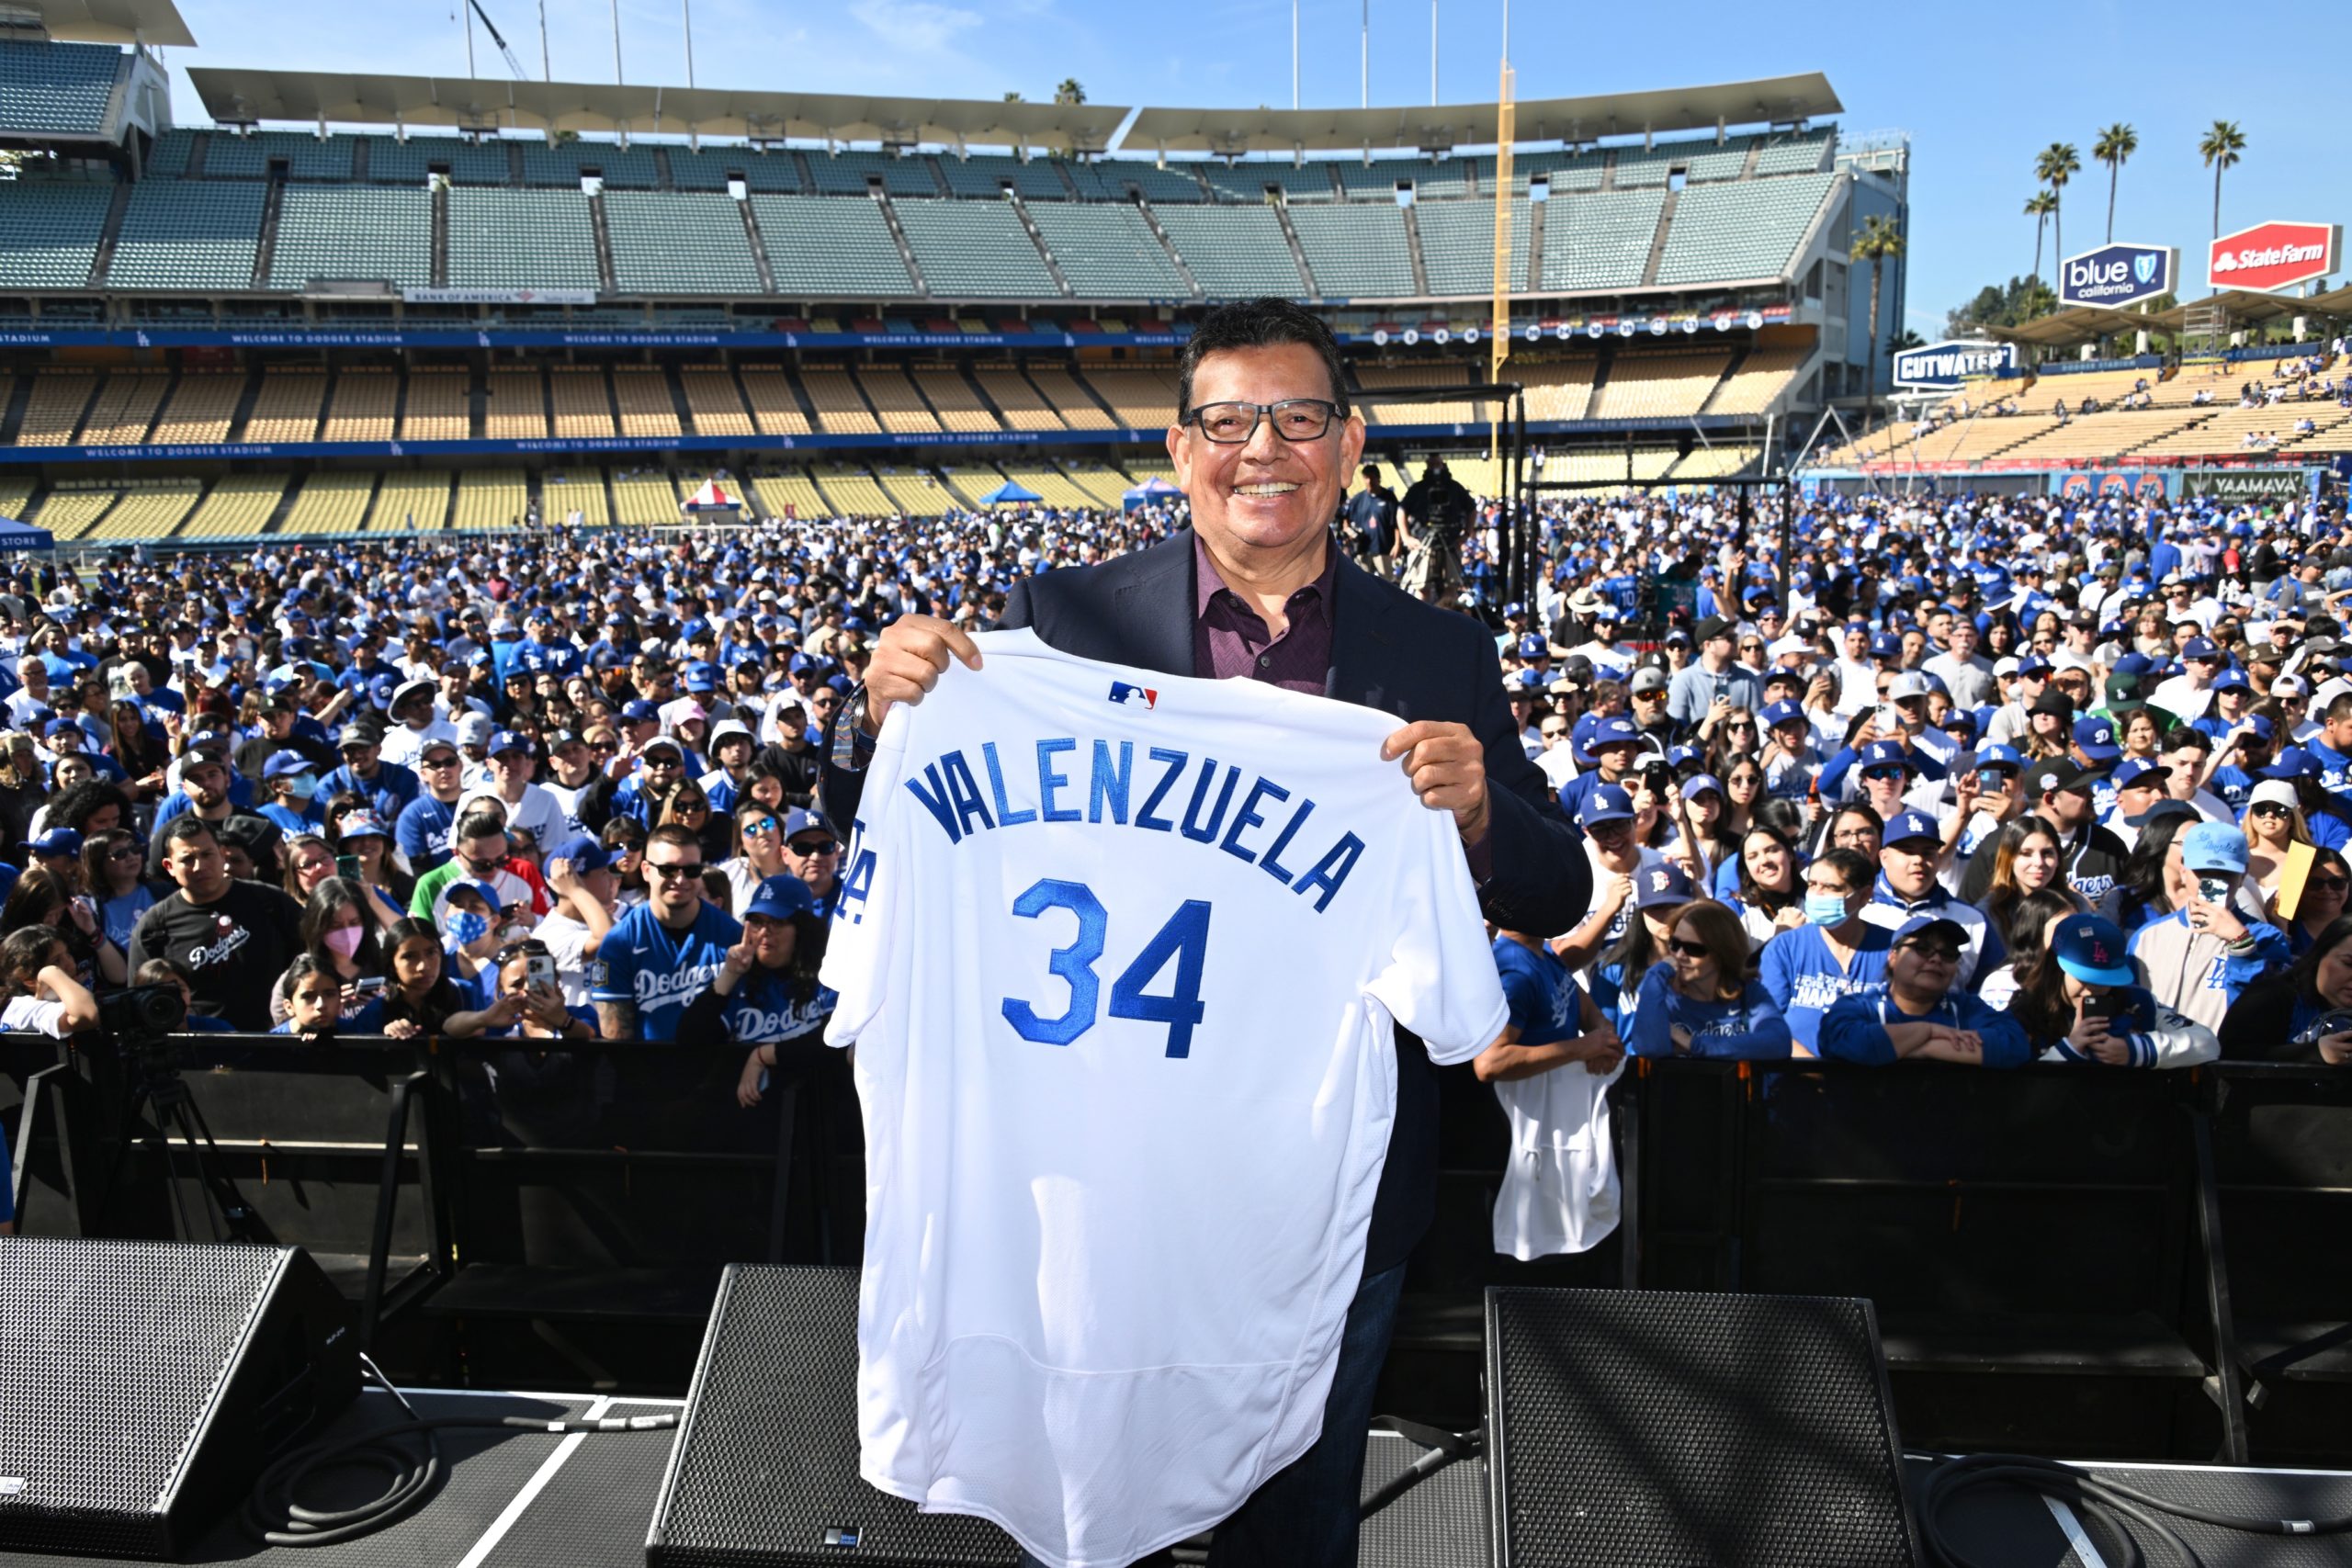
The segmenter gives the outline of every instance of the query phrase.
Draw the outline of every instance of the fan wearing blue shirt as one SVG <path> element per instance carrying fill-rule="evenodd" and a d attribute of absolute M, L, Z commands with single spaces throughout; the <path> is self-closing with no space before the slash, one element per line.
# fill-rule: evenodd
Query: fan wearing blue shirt
<path fill-rule="evenodd" d="M 822 1067 L 832 1054 L 819 1038 L 839 998 L 817 979 L 827 926 L 806 883 L 787 872 L 763 879 L 754 889 L 742 913 L 742 941 L 727 952 L 718 975 L 685 1010 L 680 1034 L 696 1041 L 719 1037 L 752 1045 L 737 1086 L 737 1101 L 747 1108 L 759 1103 L 771 1072 L 782 1066 Z M 797 1045 L 818 1054 L 792 1064 L 787 1049 Z"/>
<path fill-rule="evenodd" d="M 1566 967 L 1537 935 L 1507 931 L 1498 933 L 1491 947 L 1510 1013 L 1504 1032 L 1474 1060 L 1474 1068 L 1482 1082 L 1532 1077 L 1580 1061 L 1595 1075 L 1607 1075 L 1621 1062 L 1623 1052 L 1617 1032 Z"/>
<path fill-rule="evenodd" d="M 1917 916 L 1932 914 L 1953 920 L 1968 937 L 1957 983 L 1972 989 L 1977 979 L 2007 960 L 2005 943 L 1980 909 L 1951 896 L 1938 882 L 1937 868 L 1948 852 L 1944 829 L 1932 818 L 1919 811 L 1903 811 L 1889 820 L 1883 834 L 1879 877 L 1864 918 L 1889 930 L 1898 930 Z"/>
<path fill-rule="evenodd" d="M 1744 978 L 1748 953 L 1747 936 L 1736 915 L 1721 904 L 1698 900 L 1678 910 L 1668 942 L 1668 957 L 1643 976 L 1633 1010 L 1626 1046 L 1634 1055 L 1645 1057 L 1786 1058 L 1791 1055 L 1792 1037 L 1788 1023 L 1760 984 Z"/>
<path fill-rule="evenodd" d="M 2001 1068 L 2023 1066 L 2031 1058 L 2024 1030 L 2007 1013 L 1992 1008 L 1958 983 L 1970 936 L 1957 920 L 1935 914 L 1912 918 L 1894 933 L 1883 984 L 1838 1001 L 1824 1017 L 1819 1033 L 1823 1057 L 1877 1066 L 1905 1060 L 1930 1060 Z"/>
<path fill-rule="evenodd" d="M 1863 917 L 1873 895 L 1874 869 L 1868 858 L 1853 849 L 1831 848 L 1822 852 L 1804 869 L 1804 924 L 1772 936 L 1759 954 L 1759 980 L 1785 1018 L 1800 1054 L 1818 1055 L 1820 1023 L 1831 1007 L 1844 998 L 1868 990 L 1883 981 L 1893 934 Z"/>
<path fill-rule="evenodd" d="M 693 831 L 673 824 L 655 829 L 648 839 L 642 864 L 648 886 L 648 900 L 624 913 L 600 944 L 592 974 L 591 999 L 596 1004 L 601 1032 L 610 1040 L 674 1041 L 686 1009 L 719 975 L 729 950 L 742 939 L 742 927 L 721 908 L 706 901 L 702 881 L 704 861 L 699 840 Z"/>
<path fill-rule="evenodd" d="M 264 767 L 262 783 L 268 798 L 256 814 L 271 821 L 288 837 L 316 830 L 323 824 L 323 814 L 317 799 L 318 781 L 312 762 L 299 751 L 286 750 L 272 756 Z"/>

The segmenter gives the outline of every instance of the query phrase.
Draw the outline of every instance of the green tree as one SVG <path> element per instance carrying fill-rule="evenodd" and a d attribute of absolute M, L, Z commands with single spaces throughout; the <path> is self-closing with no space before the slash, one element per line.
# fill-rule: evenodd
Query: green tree
<path fill-rule="evenodd" d="M 1894 339 L 1889 345 L 1892 352 L 1900 352 L 1927 346 L 1926 341 L 1914 330 L 1906 328 Z"/>
<path fill-rule="evenodd" d="M 1066 78 L 1055 88 L 1054 102 L 1058 105 L 1072 106 L 1083 105 L 1088 101 L 1085 90 L 1080 83 L 1075 78 Z"/>
<path fill-rule="evenodd" d="M 2050 216 L 2058 209 L 2058 198 L 2049 190 L 2038 190 L 2024 205 L 2024 213 L 2036 219 L 2036 250 L 2032 276 L 2036 280 L 2040 280 L 2043 239 Z"/>
<path fill-rule="evenodd" d="M 2220 224 L 2222 177 L 2225 170 L 2240 162 L 2240 155 L 2246 146 L 2246 139 L 2236 122 L 2217 119 L 2200 140 L 2199 149 L 2205 164 L 2214 170 L 2213 237 L 2218 239 Z"/>
<path fill-rule="evenodd" d="M 1870 264 L 1871 270 L 1869 312 L 1870 340 L 1867 356 L 1866 423 L 1874 420 L 1877 390 L 1875 366 L 1879 344 L 1883 264 L 1904 254 L 1903 232 L 1891 219 L 1875 214 L 1865 219 L 1861 231 L 1853 238 L 1849 250 L 1850 262 Z"/>
<path fill-rule="evenodd" d="M 1008 103 L 1017 103 L 1025 101 L 1023 95 L 1016 91 L 1011 91 L 1003 94 L 1002 101 Z"/>
<path fill-rule="evenodd" d="M 2053 142 L 2037 156 L 2035 166 L 2036 177 L 2049 186 L 2053 197 L 2062 202 L 2064 188 L 2073 175 L 2079 172 L 2081 165 L 2077 149 L 2071 143 Z M 2054 248 L 2063 264 L 2064 254 L 2063 236 L 2063 211 L 2055 200 L 2052 209 Z"/>
<path fill-rule="evenodd" d="M 2111 244 L 2118 181 L 2120 167 L 2137 150 L 2139 144 L 2135 129 L 2128 123 L 2117 122 L 2102 130 L 2094 145 L 2094 159 L 2109 167 L 2110 174 L 2110 193 L 2107 221 L 2106 239 Z"/>

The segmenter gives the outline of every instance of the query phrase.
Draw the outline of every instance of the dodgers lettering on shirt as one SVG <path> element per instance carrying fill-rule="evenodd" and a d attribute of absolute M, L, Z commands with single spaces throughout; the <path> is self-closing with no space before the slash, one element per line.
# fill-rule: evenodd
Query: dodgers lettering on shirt
<path fill-rule="evenodd" d="M 840 995 L 828 1042 L 856 1048 L 854 1069 L 865 1119 L 869 1200 L 859 1328 L 861 1474 L 926 1509 L 988 1517 L 1054 1567 L 1133 1562 L 1216 1522 L 1317 1438 L 1396 1110 L 1398 1027 L 1412 1031 L 1439 1062 L 1465 1061 L 1500 1035 L 1507 1014 L 1468 869 L 1449 815 L 1426 809 L 1379 747 L 1396 721 L 1388 714 L 1257 682 L 1159 675 L 1076 660 L 1023 631 L 980 634 L 984 668 L 953 667 L 922 705 L 891 708 L 866 777 L 821 976 Z"/>
<path fill-rule="evenodd" d="M 660 920 L 649 903 L 634 906 L 619 918 L 600 945 L 592 976 L 591 998 L 599 1002 L 632 1002 L 638 1009 L 640 1038 L 650 1041 L 673 1040 L 684 1010 L 710 983 L 723 964 L 727 950 L 741 940 L 741 926 L 718 906 L 704 902 L 692 927 L 676 933 Z"/>
<path fill-rule="evenodd" d="M 820 986 L 806 998 L 796 998 L 788 983 L 773 976 L 772 972 L 755 970 L 727 998 L 722 1011 L 728 1038 L 740 1043 L 757 1044 L 791 1040 L 820 1028 L 832 1012 L 837 999 L 831 989 Z"/>

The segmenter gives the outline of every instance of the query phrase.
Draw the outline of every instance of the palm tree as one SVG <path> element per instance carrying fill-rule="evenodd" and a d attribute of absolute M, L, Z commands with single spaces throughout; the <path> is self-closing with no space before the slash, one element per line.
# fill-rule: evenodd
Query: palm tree
<path fill-rule="evenodd" d="M 1875 365 L 1880 332 L 1881 280 L 1883 262 L 1904 254 L 1903 232 L 1890 218 L 1875 215 L 1867 218 L 1860 232 L 1850 242 L 1849 261 L 1856 263 L 1868 262 L 1871 267 L 1870 303 L 1870 341 L 1867 361 L 1866 424 L 1874 420 L 1876 389 Z"/>
<path fill-rule="evenodd" d="M 1087 101 L 1086 92 L 1081 84 L 1075 78 L 1067 78 L 1056 87 L 1054 101 L 1057 105 L 1074 106 L 1084 105 Z"/>
<path fill-rule="evenodd" d="M 2222 173 L 2240 161 L 2239 155 L 2246 147 L 2246 139 L 2236 122 L 2217 119 L 2200 141 L 2198 148 L 2206 164 L 2214 169 L 2213 238 L 2219 239 Z"/>
<path fill-rule="evenodd" d="M 2036 257 L 2032 276 L 2039 284 L 2043 239 L 2049 216 L 2057 210 L 2058 198 L 2049 190 L 2038 190 L 2023 206 L 2025 215 L 2036 217 L 2037 222 Z"/>
<path fill-rule="evenodd" d="M 2049 186 L 2054 197 L 2062 200 L 2064 187 L 2073 174 L 2079 172 L 2081 166 L 2077 149 L 2071 143 L 2053 142 L 2036 157 L 2035 169 L 2037 178 Z M 2064 255 L 2063 216 L 2057 199 L 2052 200 L 2053 242 L 2063 262 Z"/>
<path fill-rule="evenodd" d="M 2111 243 L 2118 179 L 2120 167 L 2138 148 L 2138 141 L 2135 129 L 2128 123 L 2117 122 L 2101 131 L 2094 146 L 2094 159 L 2109 166 L 2110 173 L 2110 192 L 2106 237 L 2108 243 Z"/>

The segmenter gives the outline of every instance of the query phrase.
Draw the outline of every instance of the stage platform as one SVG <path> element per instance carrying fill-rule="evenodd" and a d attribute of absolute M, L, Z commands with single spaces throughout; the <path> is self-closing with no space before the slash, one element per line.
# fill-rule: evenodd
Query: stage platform
<path fill-rule="evenodd" d="M 366 1540 L 313 1549 L 266 1548 L 251 1540 L 233 1518 L 220 1522 L 184 1561 L 270 1568 L 641 1568 L 645 1536 L 675 1432 L 572 1435 L 460 1429 L 441 1434 L 449 1475 L 436 1496 L 415 1515 Z M 1361 1568 L 1486 1568 L 1491 1558 L 1484 1461 L 1471 1458 L 1441 1470 L 1363 1527 Z M 2352 1473 L 2145 1464 L 2084 1466 L 2149 1493 L 2217 1509 L 2306 1517 L 2352 1512 Z M 2013 1568 L 2118 1568 L 2129 1556 L 2102 1547 L 2070 1512 L 2022 1494 L 1980 1496 L 1957 1511 L 1954 1542 L 1974 1558 Z M 408 1396 L 423 1416 L 473 1414 L 554 1418 L 641 1415 L 682 1408 L 674 1399 L 413 1389 Z M 2213 1568 L 2352 1568 L 2352 1538 L 2236 1537 L 2197 1524 L 2177 1527 Z M 1370 1439 L 1364 1487 L 1369 1495 L 1423 1451 L 1405 1437 L 1376 1431 Z M 379 1392 L 368 1391 L 335 1422 L 331 1436 L 354 1436 L 400 1418 L 396 1405 Z M 7 1568 L 75 1568 L 123 1560 L 8 1553 Z M 346 1504 L 380 1483 L 358 1473 L 350 1497 L 324 1489 L 313 1503 Z M 1196 1542 L 1155 1560 L 1172 1566 L 1203 1561 Z M 1915 1486 L 1939 1461 L 1909 1455 L 1905 1464 Z"/>

